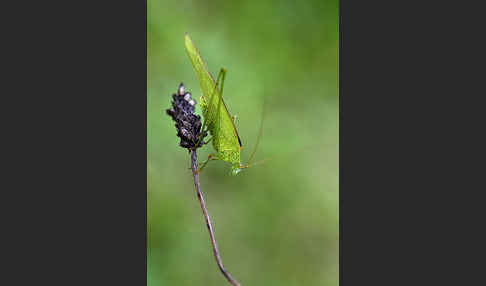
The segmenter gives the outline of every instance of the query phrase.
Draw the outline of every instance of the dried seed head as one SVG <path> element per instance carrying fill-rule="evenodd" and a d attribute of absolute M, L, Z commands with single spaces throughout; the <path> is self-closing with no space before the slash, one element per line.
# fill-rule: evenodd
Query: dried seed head
<path fill-rule="evenodd" d="M 195 149 L 201 147 L 204 142 L 202 140 L 208 133 L 201 134 L 201 117 L 194 113 L 196 102 L 190 98 L 190 93 L 186 93 L 182 82 L 178 89 L 178 94 L 173 94 L 172 109 L 166 110 L 167 114 L 177 123 L 175 125 L 178 131 L 177 136 L 181 138 L 180 145 L 182 148 Z M 202 139 L 198 146 L 195 145 Z"/>
<path fill-rule="evenodd" d="M 183 83 L 181 83 L 178 90 L 178 94 L 180 95 L 184 95 L 185 91 L 185 89 Z"/>

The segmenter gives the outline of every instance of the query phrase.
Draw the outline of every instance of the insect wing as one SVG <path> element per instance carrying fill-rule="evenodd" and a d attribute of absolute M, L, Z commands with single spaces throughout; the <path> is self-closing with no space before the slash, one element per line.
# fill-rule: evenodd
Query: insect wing
<path fill-rule="evenodd" d="M 213 137 L 213 145 L 223 160 L 233 162 L 237 159 L 239 163 L 239 154 L 241 143 L 233 121 L 223 100 L 217 88 L 215 88 L 216 83 L 207 68 L 207 66 L 201 57 L 189 36 L 186 33 L 185 42 L 186 51 L 190 59 L 193 66 L 202 91 L 202 95 L 200 99 L 201 103 L 201 107 L 203 110 L 203 114 L 208 122 L 209 131 Z M 223 105 L 218 109 L 220 99 Z M 212 92 L 216 93 L 211 98 Z"/>

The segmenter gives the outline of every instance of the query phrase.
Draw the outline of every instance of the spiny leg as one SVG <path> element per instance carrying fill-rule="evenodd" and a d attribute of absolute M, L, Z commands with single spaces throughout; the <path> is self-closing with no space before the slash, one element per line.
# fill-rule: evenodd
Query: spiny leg
<path fill-rule="evenodd" d="M 223 89 L 226 72 L 227 71 L 223 68 L 222 67 L 218 76 L 218 82 L 221 74 L 222 75 L 221 84 L 218 103 L 217 111 L 216 116 L 215 127 L 215 131 L 213 135 L 214 137 L 215 135 L 217 140 L 220 132 L 219 131 L 221 127 L 221 115 L 220 117 L 221 111 L 221 106 L 223 101 L 222 96 Z"/>
<path fill-rule="evenodd" d="M 221 88 L 219 89 L 221 94 L 220 97 L 220 101 L 222 101 L 222 94 L 225 76 L 226 74 L 226 69 L 222 68 L 221 68 L 219 73 L 217 79 L 214 89 L 207 104 L 208 105 L 208 109 L 204 117 L 203 125 L 201 130 L 203 131 L 201 132 L 206 132 L 209 130 L 205 129 L 207 124 L 211 124 L 211 122 L 215 120 L 212 115 L 212 102 L 214 98 L 214 95 L 217 94 L 218 85 L 219 85 L 221 79 Z M 198 146 L 202 138 L 201 138 L 196 146 Z M 217 115 L 219 115 L 219 109 L 218 107 L 218 111 Z"/>
<path fill-rule="evenodd" d="M 220 78 L 221 80 L 221 85 L 219 89 L 219 97 L 217 111 L 214 118 L 215 124 L 214 131 L 215 129 L 213 136 L 216 136 L 216 140 L 218 139 L 220 127 L 221 125 L 221 116 L 220 116 L 222 101 L 223 103 L 222 95 L 224 84 L 225 77 L 226 73 L 226 69 L 222 68 L 221 68 L 220 72 L 218 75 L 217 84 L 216 82 L 215 92 L 211 95 L 212 99 L 213 97 L 216 92 L 216 88 L 219 84 Z"/>

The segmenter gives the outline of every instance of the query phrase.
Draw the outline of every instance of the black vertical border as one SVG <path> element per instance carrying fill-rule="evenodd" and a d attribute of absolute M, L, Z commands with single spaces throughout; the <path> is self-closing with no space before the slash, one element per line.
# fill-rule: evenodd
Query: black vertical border
<path fill-rule="evenodd" d="M 1 8 L 9 18 L 2 18 L 10 24 L 2 42 L 7 49 L 2 66 L 7 72 L 2 85 L 3 90 L 2 115 L 9 128 L 2 128 L 2 141 L 7 144 L 2 160 L 7 169 L 2 173 L 2 217 L 6 223 L 2 224 L 2 258 L 4 266 L 0 280 L 1 285 L 146 285 L 146 237 L 147 75 L 147 48 L 146 35 L 147 1 L 125 1 L 44 2 L 24 4 L 9 3 L 18 6 Z"/>
<path fill-rule="evenodd" d="M 403 28 L 407 22 L 396 12 L 398 8 L 387 2 L 340 0 L 340 50 L 339 54 L 340 114 L 340 247 L 340 286 L 365 284 L 382 285 L 396 285 L 414 277 L 406 274 L 411 265 L 404 259 L 407 246 L 404 217 L 411 212 L 406 207 L 405 182 L 404 175 L 409 174 L 404 157 L 410 146 L 403 141 L 404 121 L 410 115 L 404 112 L 413 101 L 404 102 L 408 95 L 404 93 L 404 79 L 411 77 L 403 71 L 404 63 Z"/>
<path fill-rule="evenodd" d="M 479 269 L 484 257 L 484 216 L 477 212 L 484 209 L 484 199 L 475 197 L 484 193 L 484 176 L 477 174 L 484 169 L 484 131 L 484 103 L 484 80 L 478 80 L 484 73 L 484 38 L 482 10 L 469 3 L 462 5 L 447 2 L 417 1 L 374 1 L 340 0 L 340 254 L 340 285 L 402 285 L 481 284 L 485 276 Z"/>

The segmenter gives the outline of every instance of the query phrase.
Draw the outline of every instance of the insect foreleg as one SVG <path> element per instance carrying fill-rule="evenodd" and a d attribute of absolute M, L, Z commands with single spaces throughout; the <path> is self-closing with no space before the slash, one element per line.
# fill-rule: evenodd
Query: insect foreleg
<path fill-rule="evenodd" d="M 208 155 L 208 159 L 206 161 L 202 163 L 201 167 L 199 167 L 197 171 L 198 173 L 202 172 L 202 171 L 209 161 L 214 160 L 219 160 L 219 157 L 218 159 L 217 154 L 213 153 Z"/>
<path fill-rule="evenodd" d="M 204 142 L 204 145 L 208 144 L 213 138 L 211 137 L 210 139 Z"/>

